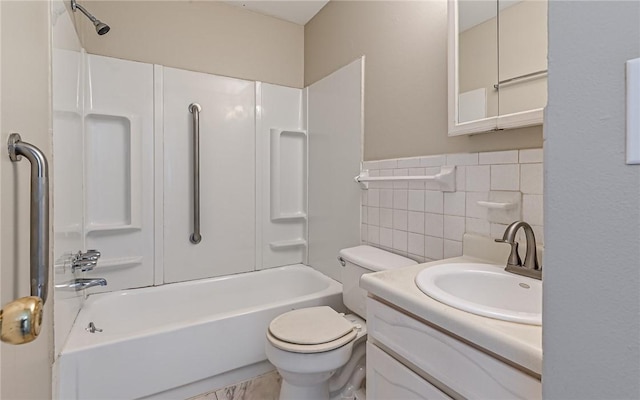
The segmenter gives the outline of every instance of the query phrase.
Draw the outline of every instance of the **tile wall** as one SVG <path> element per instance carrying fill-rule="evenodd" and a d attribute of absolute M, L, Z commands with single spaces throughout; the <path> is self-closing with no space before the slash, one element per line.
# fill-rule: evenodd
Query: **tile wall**
<path fill-rule="evenodd" d="M 462 255 L 462 237 L 465 232 L 476 233 L 500 239 L 508 224 L 495 222 L 495 216 L 489 218 L 488 209 L 478 206 L 477 201 L 495 200 L 495 196 L 521 196 L 521 211 L 514 219 L 522 219 L 532 225 L 539 245 L 544 244 L 543 229 L 543 149 L 528 149 L 495 152 L 454 154 L 364 162 L 363 168 L 369 170 L 370 176 L 407 176 L 437 174 L 443 165 L 456 166 L 456 192 L 442 192 L 434 182 L 370 182 L 368 190 L 362 190 L 361 213 L 361 236 L 362 242 L 406 256 L 421 262 L 426 262 Z"/>

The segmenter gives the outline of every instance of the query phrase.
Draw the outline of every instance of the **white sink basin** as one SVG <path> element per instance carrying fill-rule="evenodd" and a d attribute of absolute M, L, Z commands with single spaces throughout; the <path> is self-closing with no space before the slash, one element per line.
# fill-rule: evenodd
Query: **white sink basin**
<path fill-rule="evenodd" d="M 502 320 L 534 325 L 541 325 L 542 307 L 542 283 L 538 280 L 506 272 L 503 266 L 475 263 L 456 263 L 439 265 L 425 269 L 416 276 L 416 284 L 420 290 L 429 296 L 445 304 L 470 313 Z"/>

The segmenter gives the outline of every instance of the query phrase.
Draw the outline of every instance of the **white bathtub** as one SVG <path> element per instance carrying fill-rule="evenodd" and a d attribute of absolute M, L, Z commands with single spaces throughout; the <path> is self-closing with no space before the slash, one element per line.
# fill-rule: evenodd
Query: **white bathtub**
<path fill-rule="evenodd" d="M 292 309 L 321 305 L 327 305 L 342 310 L 341 284 L 302 264 L 266 270 L 224 277 L 94 295 L 88 298 L 78 316 L 66 343 L 56 363 L 56 373 L 58 377 L 58 398 L 63 399 L 126 399 L 148 397 L 183 398 L 228 385 L 272 369 L 264 353 L 265 332 L 269 323 L 275 316 Z M 91 333 L 85 330 L 91 321 L 103 332 Z"/>

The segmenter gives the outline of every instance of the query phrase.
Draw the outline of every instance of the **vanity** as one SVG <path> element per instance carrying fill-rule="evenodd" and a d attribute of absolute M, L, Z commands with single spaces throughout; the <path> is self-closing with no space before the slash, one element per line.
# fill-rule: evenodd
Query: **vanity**
<path fill-rule="evenodd" d="M 375 399 L 451 399 L 471 398 L 486 399 L 538 399 L 542 397 L 541 388 L 542 353 L 542 326 L 501 320 L 474 314 L 442 303 L 422 292 L 416 284 L 416 278 L 422 271 L 444 264 L 469 263 L 486 263 L 502 267 L 509 254 L 509 247 L 482 236 L 467 234 L 464 238 L 464 256 L 362 276 L 360 286 L 369 292 L 367 307 L 368 342 L 367 347 L 367 397 Z M 522 282 L 532 282 L 523 277 Z"/>

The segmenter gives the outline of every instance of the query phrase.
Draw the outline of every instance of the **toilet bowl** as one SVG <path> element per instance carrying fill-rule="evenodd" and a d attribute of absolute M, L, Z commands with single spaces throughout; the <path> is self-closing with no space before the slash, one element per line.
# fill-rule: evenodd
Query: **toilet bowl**
<path fill-rule="evenodd" d="M 267 358 L 277 368 L 283 379 L 280 395 L 280 400 L 314 400 L 347 399 L 362 398 L 362 385 L 365 373 L 366 317 L 366 291 L 359 288 L 359 280 L 362 274 L 417 264 L 413 260 L 369 246 L 358 246 L 341 250 L 339 260 L 342 265 L 343 300 L 345 304 L 354 314 L 345 315 L 325 306 L 299 309 L 285 313 L 272 320 L 269 326 L 265 348 Z"/>

